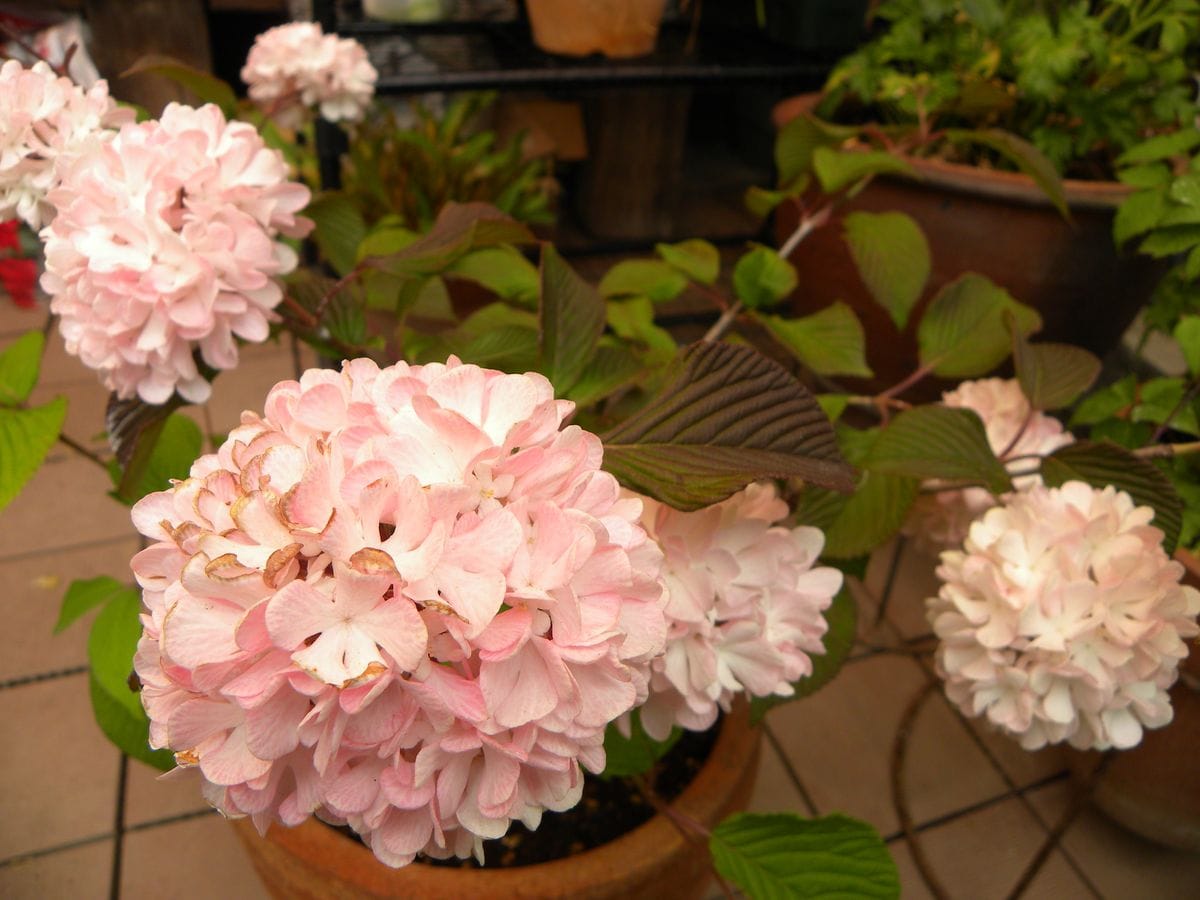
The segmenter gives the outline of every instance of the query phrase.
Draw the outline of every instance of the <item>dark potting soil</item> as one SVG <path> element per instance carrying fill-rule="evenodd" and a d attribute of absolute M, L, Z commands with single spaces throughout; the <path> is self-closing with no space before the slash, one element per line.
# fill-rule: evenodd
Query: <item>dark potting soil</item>
<path fill-rule="evenodd" d="M 608 780 L 587 775 L 580 803 L 568 811 L 544 813 L 538 830 L 532 832 L 516 821 L 504 837 L 484 842 L 485 865 L 490 868 L 531 865 L 562 858 L 599 846 L 615 839 L 650 820 L 656 812 L 632 780 L 621 778 Z M 685 732 L 671 749 L 645 777 L 657 797 L 665 801 L 672 801 L 690 784 L 706 761 L 716 741 L 720 728 L 714 727 L 704 732 Z M 479 868 L 476 860 L 440 860 L 421 858 L 422 862 L 437 866 Z M 338 829 L 357 839 L 352 830 Z"/>

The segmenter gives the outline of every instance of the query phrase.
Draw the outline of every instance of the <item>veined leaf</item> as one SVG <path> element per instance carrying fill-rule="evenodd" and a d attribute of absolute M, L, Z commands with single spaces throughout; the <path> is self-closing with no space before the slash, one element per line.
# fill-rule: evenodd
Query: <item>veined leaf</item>
<path fill-rule="evenodd" d="M 814 397 L 781 367 L 748 346 L 703 342 L 685 348 L 677 359 L 658 394 L 641 410 L 603 436 L 605 450 L 604 467 L 631 489 L 649 495 L 680 509 L 696 509 L 718 502 L 753 481 L 770 477 L 798 477 L 825 487 L 846 491 L 853 487 L 852 471 L 841 457 L 832 428 Z"/>
<path fill-rule="evenodd" d="M 809 696 L 827 684 L 840 670 L 851 650 L 856 636 L 857 620 L 856 602 L 844 585 L 823 615 L 828 627 L 822 639 L 824 654 L 810 654 L 813 672 L 791 684 L 796 693 L 786 698 L 776 695 L 756 697 L 751 700 L 751 723 L 756 724 L 775 706 Z"/>
<path fill-rule="evenodd" d="M 854 558 L 870 553 L 898 533 L 919 493 L 920 482 L 917 478 L 864 469 L 860 473 L 858 485 L 854 493 L 842 498 L 842 503 L 836 515 L 825 528 L 826 539 L 824 555 L 831 558 L 842 559 Z"/>
<path fill-rule="evenodd" d="M 760 245 L 756 245 L 739 259 L 735 266 L 732 278 L 735 294 L 748 308 L 755 309 L 773 306 L 792 292 L 797 284 L 797 274 L 793 264 L 781 257 L 775 249 Z"/>
<path fill-rule="evenodd" d="M 188 476 L 192 464 L 200 454 L 203 443 L 203 435 L 198 425 L 186 416 L 172 412 L 168 417 L 155 423 L 142 432 L 133 455 L 125 469 L 116 492 L 117 499 L 131 505 L 150 493 L 169 489 L 172 479 L 183 479 Z"/>
<path fill-rule="evenodd" d="M 129 591 L 130 587 L 109 576 L 99 576 L 91 579 L 79 579 L 72 582 L 68 587 L 63 599 L 58 620 L 54 629 L 55 634 L 61 632 L 94 607 L 107 603 L 119 595 Z"/>
<path fill-rule="evenodd" d="M 1062 179 L 1052 162 L 1033 144 L 1010 132 L 999 129 L 967 130 L 947 130 L 946 136 L 950 141 L 971 143 L 988 147 L 1001 155 L 1034 181 L 1064 218 L 1070 219 L 1070 212 Z"/>
<path fill-rule="evenodd" d="M 704 284 L 711 285 L 717 280 L 720 267 L 720 254 L 716 247 L 707 241 L 696 239 L 691 239 L 675 244 L 660 243 L 656 245 L 656 251 L 664 261 L 686 275 L 689 279 Z"/>
<path fill-rule="evenodd" d="M 664 302 L 676 298 L 687 286 L 687 278 L 674 267 L 660 260 L 650 259 L 632 259 L 619 262 L 606 273 L 599 286 L 599 292 L 605 298 L 632 296 L 645 296 L 653 302 Z"/>
<path fill-rule="evenodd" d="M 1148 505 L 1155 510 L 1153 525 L 1164 532 L 1163 546 L 1168 555 L 1174 552 L 1182 523 L 1183 505 L 1169 478 L 1153 464 L 1114 444 L 1080 441 L 1058 449 L 1042 460 L 1041 473 L 1046 485 L 1056 488 L 1071 480 L 1079 480 L 1101 489 L 1110 485 L 1129 494 L 1137 505 Z"/>
<path fill-rule="evenodd" d="M 844 218 L 845 238 L 859 273 L 875 301 L 886 309 L 898 328 L 903 330 L 913 307 L 921 296 L 931 271 L 931 257 L 927 240 L 919 225 L 909 216 L 900 212 L 875 213 L 854 211 Z"/>
<path fill-rule="evenodd" d="M 561 397 L 577 380 L 591 358 L 605 323 L 606 311 L 604 303 L 596 289 L 586 282 L 568 265 L 551 245 L 543 245 L 540 271 L 541 281 L 539 358 L 541 370 L 551 381 Z"/>
<path fill-rule="evenodd" d="M 835 149 L 828 146 L 821 146 L 814 149 L 812 159 L 814 171 L 825 193 L 833 193 L 848 187 L 870 175 L 897 173 L 912 173 L 911 165 L 895 155 L 881 151 L 852 151 Z"/>
<path fill-rule="evenodd" d="M 149 723 L 138 697 L 130 688 L 129 679 L 133 671 L 133 660 L 141 630 L 139 615 L 141 607 L 139 591 L 128 587 L 111 599 L 98 615 L 89 635 L 88 650 L 90 669 L 90 685 L 93 708 L 98 724 L 113 743 L 126 754 L 165 771 L 175 766 L 172 754 L 163 750 L 151 751 L 148 741 Z"/>
<path fill-rule="evenodd" d="M 368 257 L 363 260 L 364 265 L 405 277 L 439 275 L 470 250 L 503 244 L 531 244 L 535 239 L 526 227 L 490 205 L 482 203 L 458 203 L 450 202 L 442 209 L 430 231 L 422 237 L 392 254 Z"/>
<path fill-rule="evenodd" d="M 1011 479 L 992 449 L 980 417 L 972 410 L 935 405 L 914 407 L 899 414 L 879 434 L 863 463 L 869 470 L 922 479 L 965 480 L 982 482 L 993 494 L 1001 494 L 1013 489 Z"/>
<path fill-rule="evenodd" d="M 757 317 L 796 358 L 813 371 L 823 375 L 869 377 L 873 374 L 865 359 L 865 335 L 860 321 L 849 306 L 839 301 L 811 315 L 799 318 L 787 319 L 771 315 L 764 315 Z"/>
<path fill-rule="evenodd" d="M 192 93 L 203 103 L 213 103 L 219 107 L 227 118 L 233 118 L 237 110 L 237 101 L 235 93 L 229 84 L 213 75 L 196 68 L 182 61 L 163 54 L 148 54 L 140 58 L 129 68 L 121 73 L 121 77 L 144 73 L 152 73 L 164 76 Z"/>
<path fill-rule="evenodd" d="M 314 198 L 306 208 L 304 213 L 315 222 L 313 238 L 322 254 L 340 275 L 345 275 L 353 269 L 358 259 L 358 249 L 368 232 L 366 222 L 354 201 L 346 194 L 331 190 Z"/>
<path fill-rule="evenodd" d="M 47 454 L 58 438 L 67 412 L 67 402 L 62 396 L 46 404 L 28 409 L 12 409 L 0 408 L 0 510 L 5 508 L 39 469 Z"/>
<path fill-rule="evenodd" d="M 44 336 L 41 331 L 30 331 L 20 336 L 0 353 L 0 406 L 14 406 L 25 403 L 37 382 L 44 345 Z"/>
<path fill-rule="evenodd" d="M 799 900 L 818 897 L 875 898 L 894 900 L 901 895 L 897 869 L 881 837 L 871 826 L 839 814 L 809 820 L 790 813 L 759 814 L 739 813 L 715 826 L 708 842 L 717 871 L 755 900 Z"/>
<path fill-rule="evenodd" d="M 933 373 L 948 378 L 969 378 L 988 373 L 1009 355 L 1011 344 L 1005 316 L 1011 316 L 1015 327 L 1024 335 L 1041 328 L 1041 318 L 1035 310 L 1015 300 L 1003 289 L 982 275 L 968 273 L 943 288 L 933 299 L 923 315 L 918 328 L 919 356 L 922 364 L 931 365 Z"/>
<path fill-rule="evenodd" d="M 472 281 L 483 286 L 503 299 L 529 306 L 535 305 L 538 300 L 539 279 L 538 270 L 521 252 L 508 245 L 476 249 L 461 257 L 447 270 L 447 274 Z"/>
<path fill-rule="evenodd" d="M 1071 345 L 1052 343 L 1030 343 L 1018 329 L 1013 329 L 1013 349 L 1014 365 L 1021 388 L 1033 408 L 1039 410 L 1053 410 L 1068 407 L 1094 383 L 1101 370 L 1101 361 L 1088 351 Z"/>
<path fill-rule="evenodd" d="M 581 407 L 586 407 L 610 395 L 620 389 L 632 385 L 645 374 L 646 368 L 641 360 L 624 344 L 606 343 L 603 338 L 591 360 L 581 373 L 579 378 L 565 396 Z"/>

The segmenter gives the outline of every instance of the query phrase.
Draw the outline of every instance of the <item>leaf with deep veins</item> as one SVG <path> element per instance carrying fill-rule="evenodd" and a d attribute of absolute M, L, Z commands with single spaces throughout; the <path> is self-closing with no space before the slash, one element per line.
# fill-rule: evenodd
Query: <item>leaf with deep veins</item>
<path fill-rule="evenodd" d="M 771 477 L 798 477 L 817 485 L 847 492 L 854 488 L 853 469 L 843 460 L 831 425 L 815 398 L 783 368 L 748 346 L 703 342 L 686 347 L 677 358 L 657 395 L 641 410 L 602 437 L 605 445 L 604 467 L 627 487 L 683 510 L 695 510 L 724 499 L 751 482 Z"/>

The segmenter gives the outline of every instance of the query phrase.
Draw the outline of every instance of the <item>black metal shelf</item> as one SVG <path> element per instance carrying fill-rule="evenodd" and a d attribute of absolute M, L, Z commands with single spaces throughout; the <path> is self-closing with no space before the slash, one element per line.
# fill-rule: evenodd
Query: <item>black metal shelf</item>
<path fill-rule="evenodd" d="M 806 55 L 765 38 L 760 32 L 722 30 L 718 35 L 701 30 L 689 48 L 689 30 L 681 23 L 664 23 L 654 54 L 630 60 L 617 60 L 596 56 L 578 59 L 546 53 L 533 44 L 527 22 L 520 19 L 507 21 L 451 21 L 417 24 L 395 24 L 338 16 L 335 0 L 314 0 L 314 11 L 325 28 L 358 39 L 370 49 L 373 43 L 394 36 L 416 41 L 433 37 L 463 37 L 473 43 L 473 51 L 451 59 L 439 59 L 444 68 L 436 72 L 400 73 L 383 63 L 375 91 L 391 95 L 460 90 L 553 90 L 677 86 L 729 86 L 753 84 L 777 85 L 798 90 L 820 87 L 832 60 Z"/>

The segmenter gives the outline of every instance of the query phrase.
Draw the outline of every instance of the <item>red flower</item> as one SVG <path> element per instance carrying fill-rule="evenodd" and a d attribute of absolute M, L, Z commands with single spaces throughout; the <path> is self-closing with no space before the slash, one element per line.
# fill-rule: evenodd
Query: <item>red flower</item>
<path fill-rule="evenodd" d="M 34 289 L 37 279 L 37 265 L 33 260 L 21 258 L 0 259 L 0 282 L 15 304 L 20 308 L 29 309 L 36 307 Z M 0 241 L 7 239 L 7 234 L 0 229 Z"/>

